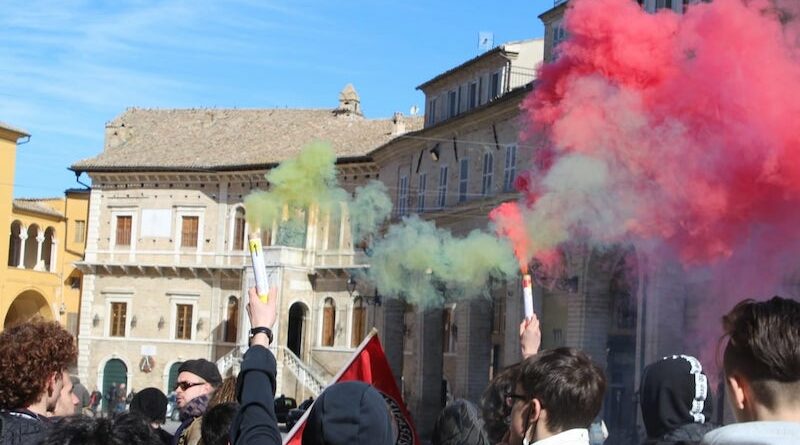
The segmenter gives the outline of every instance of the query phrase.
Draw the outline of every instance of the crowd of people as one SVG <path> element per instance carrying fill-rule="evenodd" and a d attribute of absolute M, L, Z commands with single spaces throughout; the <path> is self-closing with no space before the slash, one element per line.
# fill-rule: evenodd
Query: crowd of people
<path fill-rule="evenodd" d="M 125 408 L 109 416 L 97 416 L 100 393 L 89 393 L 69 371 L 78 358 L 74 338 L 56 322 L 30 321 L 0 332 L 0 445 L 33 444 L 60 445 L 80 444 L 169 445 L 280 444 L 282 440 L 274 407 L 277 365 L 269 348 L 276 316 L 275 298 L 263 303 L 251 289 L 247 309 L 252 324 L 251 345 L 244 357 L 239 375 L 223 379 L 215 364 L 204 359 L 188 360 L 180 368 L 175 389 L 181 424 L 173 435 L 164 430 L 168 397 L 158 388 L 146 388 L 124 398 Z M 800 302 L 775 296 L 766 302 L 743 301 L 722 318 L 724 337 L 720 342 L 725 385 L 736 422 L 721 427 L 712 423 L 714 402 L 703 366 L 696 357 L 674 354 L 645 367 L 638 392 L 647 445 L 688 444 L 792 444 L 800 442 Z M 521 362 L 499 372 L 491 381 L 478 404 L 458 399 L 444 408 L 436 421 L 431 440 L 434 445 L 588 445 L 601 442 L 608 433 L 598 419 L 608 383 L 603 371 L 583 351 L 565 347 L 540 351 L 540 326 L 535 316 L 520 323 Z M 330 385 L 311 406 L 302 435 L 303 445 L 396 444 L 399 428 L 382 395 L 374 387 L 362 382 L 346 382 Z"/>

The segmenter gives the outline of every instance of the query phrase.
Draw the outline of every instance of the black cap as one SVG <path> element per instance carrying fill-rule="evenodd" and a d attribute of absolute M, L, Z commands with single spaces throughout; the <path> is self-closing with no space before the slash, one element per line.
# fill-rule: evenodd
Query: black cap
<path fill-rule="evenodd" d="M 130 403 L 130 411 L 141 415 L 150 422 L 154 422 L 165 423 L 168 400 L 164 393 L 156 388 L 150 387 L 142 390 L 135 394 Z"/>
<path fill-rule="evenodd" d="M 190 372 L 200 377 L 217 388 L 222 382 L 222 378 L 217 366 L 213 363 L 205 359 L 194 359 L 183 362 L 178 371 L 179 375 L 182 372 Z"/>

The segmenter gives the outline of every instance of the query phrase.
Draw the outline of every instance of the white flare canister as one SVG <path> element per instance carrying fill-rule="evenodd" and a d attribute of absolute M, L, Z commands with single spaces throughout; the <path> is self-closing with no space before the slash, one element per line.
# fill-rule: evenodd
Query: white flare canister
<path fill-rule="evenodd" d="M 533 317 L 534 313 L 533 303 L 532 286 L 532 278 L 530 274 L 524 274 L 522 278 L 523 297 L 525 316 L 526 319 Z"/>
<path fill-rule="evenodd" d="M 252 234 L 249 238 L 249 247 L 254 273 L 257 294 L 261 300 L 265 303 L 268 301 L 269 295 L 269 286 L 266 271 L 262 247 L 260 237 Z"/>

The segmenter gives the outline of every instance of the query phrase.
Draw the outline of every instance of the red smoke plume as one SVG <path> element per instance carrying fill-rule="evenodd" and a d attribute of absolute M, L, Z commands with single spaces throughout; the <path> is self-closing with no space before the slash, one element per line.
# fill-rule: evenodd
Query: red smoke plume
<path fill-rule="evenodd" d="M 747 241 L 755 225 L 776 228 L 771 236 L 786 243 L 798 241 L 800 230 L 785 228 L 787 219 L 795 222 L 788 227 L 800 227 L 800 73 L 794 28 L 770 2 L 729 0 L 691 5 L 683 16 L 667 11 L 649 15 L 631 0 L 573 0 L 564 21 L 570 37 L 557 47 L 558 60 L 541 68 L 538 85 L 523 105 L 529 121 L 524 136 L 545 135 L 553 148 L 553 162 L 534 176 L 540 183 L 526 188 L 563 203 L 552 216 L 573 231 L 585 231 L 595 239 L 608 242 L 632 240 L 663 241 L 675 249 L 686 264 L 706 263 L 732 256 Z M 608 171 L 599 185 L 606 198 L 601 202 L 592 193 L 566 194 L 547 186 L 547 179 L 564 159 L 577 155 L 588 158 Z M 531 243 L 501 222 L 500 227 L 523 252 Z M 598 209 L 614 215 L 601 221 L 592 220 Z M 582 213 L 569 204 L 579 205 L 592 211 Z M 528 227 L 527 236 L 537 229 Z M 519 214 L 512 221 L 526 218 Z"/>

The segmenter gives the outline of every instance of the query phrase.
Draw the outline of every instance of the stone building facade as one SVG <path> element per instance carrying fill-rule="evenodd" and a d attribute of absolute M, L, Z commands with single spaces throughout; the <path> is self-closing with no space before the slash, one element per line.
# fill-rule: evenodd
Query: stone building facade
<path fill-rule="evenodd" d="M 91 176 L 92 186 L 86 259 L 80 265 L 85 274 L 80 325 L 79 374 L 89 386 L 105 389 L 113 383 L 127 383 L 128 388 L 157 387 L 171 391 L 181 361 L 199 357 L 215 360 L 224 372 L 234 367 L 247 343 L 247 321 L 242 297 L 254 280 L 246 245 L 247 234 L 258 229 L 249 227 L 243 199 L 249 192 L 268 189 L 265 173 L 280 162 L 296 155 L 306 144 L 319 140 L 330 142 L 338 157 L 337 168 L 341 185 L 349 191 L 368 180 L 377 178 L 377 167 L 365 153 L 390 139 L 404 125 L 414 131 L 421 118 L 370 120 L 361 115 L 359 97 L 351 86 L 342 91 L 339 108 L 312 110 L 273 109 L 257 110 L 128 110 L 107 125 L 104 151 L 94 158 L 78 162 L 71 169 Z M 347 288 L 348 270 L 364 266 L 363 258 L 353 249 L 347 216 L 335 218 L 314 208 L 305 210 L 301 236 L 287 243 L 282 220 L 260 230 L 270 283 L 278 288 L 279 319 L 276 324 L 274 350 L 279 363 L 278 392 L 300 399 L 317 393 L 366 334 L 366 303 Z"/>

